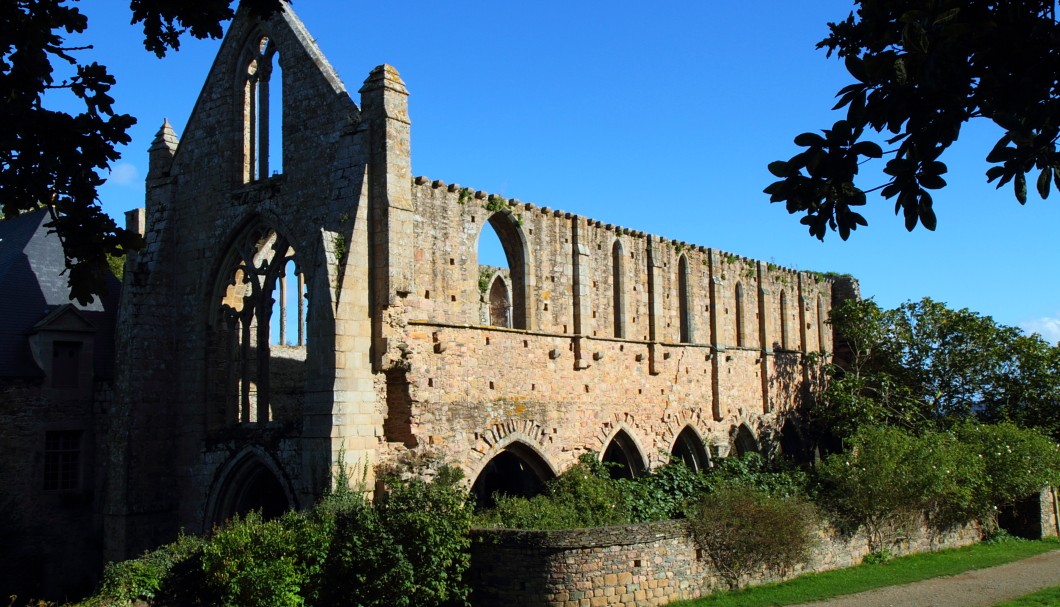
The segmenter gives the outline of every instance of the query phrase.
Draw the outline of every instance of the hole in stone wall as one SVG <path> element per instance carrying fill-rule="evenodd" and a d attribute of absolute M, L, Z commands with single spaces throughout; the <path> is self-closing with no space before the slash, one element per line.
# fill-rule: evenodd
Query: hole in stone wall
<path fill-rule="evenodd" d="M 418 442 L 412 430 L 412 401 L 406 371 L 402 369 L 391 369 L 386 372 L 386 398 L 387 414 L 383 424 L 384 436 L 387 442 L 399 442 L 409 448 L 417 447 Z"/>
<path fill-rule="evenodd" d="M 424 293 L 424 298 L 426 299 L 430 299 L 430 292 L 429 290 L 425 290 Z"/>

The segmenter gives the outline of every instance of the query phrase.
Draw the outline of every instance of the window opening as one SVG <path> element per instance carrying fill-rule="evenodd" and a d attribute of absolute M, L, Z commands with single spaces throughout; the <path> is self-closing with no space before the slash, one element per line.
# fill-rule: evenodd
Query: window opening
<path fill-rule="evenodd" d="M 304 276 L 298 269 L 293 257 L 287 257 L 284 266 L 284 271 L 279 277 L 273 293 L 274 302 L 271 313 L 270 344 L 286 346 L 304 346 L 306 342 L 306 288 Z"/>
<path fill-rule="evenodd" d="M 527 328 L 526 291 L 526 263 L 522 235 L 516 220 L 511 213 L 503 210 L 492 214 L 481 230 L 476 247 L 478 270 L 478 284 L 480 296 L 480 324 L 522 329 Z M 500 306 L 501 291 L 493 292 L 494 287 L 499 289 L 492 278 L 496 276 L 502 278 L 507 296 L 508 311 L 502 315 L 498 312 L 495 319 L 493 304 Z"/>
<path fill-rule="evenodd" d="M 820 295 L 817 296 L 817 319 L 818 349 L 821 353 L 826 351 L 825 331 L 825 326 L 827 319 L 824 303 Z"/>
<path fill-rule="evenodd" d="M 224 386 L 223 405 L 225 423 L 239 422 L 246 423 L 271 421 L 282 410 L 294 418 L 304 381 L 305 348 L 307 340 L 307 287 L 293 248 L 287 240 L 269 228 L 259 227 L 247 232 L 233 247 L 221 301 L 217 332 L 212 347 L 216 349 L 224 376 L 217 379 Z"/>
<path fill-rule="evenodd" d="M 612 249 L 612 273 L 613 295 L 614 333 L 614 337 L 619 338 L 625 338 L 625 317 L 624 288 L 624 254 L 621 242 L 616 240 Z"/>
<path fill-rule="evenodd" d="M 262 36 L 252 48 L 249 59 L 245 62 L 244 107 L 244 177 L 247 182 L 268 178 L 270 171 L 277 173 L 282 171 L 282 132 L 283 128 L 282 75 L 275 46 L 268 37 Z"/>
<path fill-rule="evenodd" d="M 789 349 L 789 338 L 788 305 L 787 303 L 786 292 L 782 290 L 779 296 L 780 320 L 780 338 L 781 348 L 785 350 Z"/>
<path fill-rule="evenodd" d="M 511 299 L 508 287 L 503 277 L 499 273 L 494 276 L 492 281 L 492 285 L 489 290 L 489 307 L 490 325 L 500 327 L 511 328 Z"/>
<path fill-rule="evenodd" d="M 735 286 L 735 328 L 736 346 L 745 346 L 744 305 L 744 298 L 742 285 L 738 282 Z"/>
<path fill-rule="evenodd" d="M 742 458 L 745 454 L 759 451 L 759 446 L 751 431 L 745 425 L 741 424 L 737 431 L 735 439 L 735 445 L 737 456 Z"/>
<path fill-rule="evenodd" d="M 679 257 L 678 270 L 678 291 L 679 307 L 680 343 L 692 343 L 692 335 L 690 309 L 689 272 L 687 258 L 684 254 Z"/>
<path fill-rule="evenodd" d="M 76 490 L 80 488 L 81 480 L 81 447 L 82 431 L 48 431 L 45 435 L 44 471 L 43 482 L 43 489 L 47 491 L 61 491 Z"/>
<path fill-rule="evenodd" d="M 69 341 L 53 341 L 52 355 L 51 384 L 54 389 L 75 389 L 79 387 L 81 342 Z"/>

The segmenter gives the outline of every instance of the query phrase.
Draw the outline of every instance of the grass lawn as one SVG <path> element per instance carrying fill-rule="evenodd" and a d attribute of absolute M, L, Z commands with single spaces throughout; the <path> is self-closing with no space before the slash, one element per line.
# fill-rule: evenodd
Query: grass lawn
<path fill-rule="evenodd" d="M 994 566 L 1018 560 L 1060 548 L 1060 541 L 1051 539 L 1038 541 L 1013 540 L 995 543 L 983 543 L 968 547 L 896 558 L 881 564 L 864 564 L 851 568 L 804 575 L 786 582 L 715 594 L 693 601 L 675 603 L 670 607 L 755 607 L 788 605 L 825 599 L 887 586 L 902 584 Z M 1025 605 L 1053 605 L 1057 603 L 1032 603 Z"/>
<path fill-rule="evenodd" d="M 1060 605 L 1060 586 L 1053 587 L 1044 589 L 1038 592 L 1015 599 L 1011 601 L 999 604 L 997 607 L 1054 607 Z"/>

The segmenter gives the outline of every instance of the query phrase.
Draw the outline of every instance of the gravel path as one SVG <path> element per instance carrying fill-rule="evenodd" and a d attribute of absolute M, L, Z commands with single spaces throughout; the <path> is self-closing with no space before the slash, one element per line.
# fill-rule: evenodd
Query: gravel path
<path fill-rule="evenodd" d="M 958 575 L 936 578 L 904 585 L 887 587 L 823 601 L 803 604 L 795 607 L 986 607 L 1052 586 L 1060 585 L 1060 549 L 1019 561 L 995 567 L 967 572 Z"/>

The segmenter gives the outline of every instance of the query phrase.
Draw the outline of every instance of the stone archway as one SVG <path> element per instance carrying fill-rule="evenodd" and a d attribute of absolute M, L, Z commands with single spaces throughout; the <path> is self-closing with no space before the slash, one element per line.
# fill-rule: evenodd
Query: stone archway
<path fill-rule="evenodd" d="M 252 448 L 231 461 L 220 474 L 207 510 L 206 529 L 219 525 L 235 516 L 244 516 L 253 510 L 259 512 L 266 520 L 276 518 L 296 506 L 291 492 L 282 480 L 277 467 L 268 456 Z"/>
<path fill-rule="evenodd" d="M 698 433 L 690 426 L 686 426 L 676 438 L 670 452 L 672 457 L 672 461 L 681 461 L 690 469 L 696 472 L 700 472 L 710 467 L 710 459 L 704 442 Z"/>
<path fill-rule="evenodd" d="M 516 441 L 509 444 L 490 459 L 481 469 L 472 485 L 471 491 L 476 503 L 476 508 L 486 508 L 495 505 L 494 496 L 499 493 L 512 496 L 529 497 L 539 494 L 544 491 L 544 483 L 555 476 L 551 468 L 534 449 L 520 442 Z"/>
<path fill-rule="evenodd" d="M 601 456 L 601 461 L 607 465 L 610 476 L 615 479 L 625 478 L 630 479 L 642 476 L 648 470 L 643 454 L 631 435 L 623 429 L 618 429 L 605 448 Z"/>

